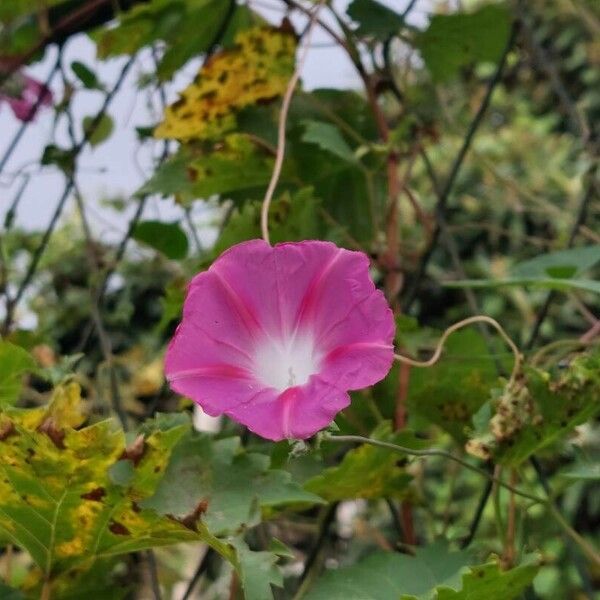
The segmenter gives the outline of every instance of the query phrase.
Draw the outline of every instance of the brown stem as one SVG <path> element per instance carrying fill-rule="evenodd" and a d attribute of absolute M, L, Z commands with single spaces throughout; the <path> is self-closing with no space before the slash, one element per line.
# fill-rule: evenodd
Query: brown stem
<path fill-rule="evenodd" d="M 51 584 L 49 579 L 45 579 L 44 582 L 41 592 L 40 596 L 40 600 L 51 600 Z"/>

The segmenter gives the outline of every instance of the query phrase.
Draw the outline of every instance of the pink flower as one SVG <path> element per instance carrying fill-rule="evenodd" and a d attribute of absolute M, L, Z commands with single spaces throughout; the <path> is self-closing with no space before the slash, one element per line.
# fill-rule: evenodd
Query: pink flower
<path fill-rule="evenodd" d="M 363 253 L 342 249 L 329 242 L 311 241 L 278 244 L 272 247 L 260 239 L 235 245 L 221 255 L 208 270 L 197 275 L 190 284 L 183 310 L 183 318 L 167 350 L 165 365 L 166 376 L 174 390 L 193 399 L 210 415 L 225 415 L 245 425 L 260 436 L 273 440 L 308 438 L 331 422 L 336 414 L 350 404 L 348 391 L 370 386 L 385 377 L 393 361 L 394 318 L 382 292 L 376 289 L 369 275 L 369 260 Z"/>
<path fill-rule="evenodd" d="M 18 119 L 25 122 L 29 121 L 34 117 L 36 105 L 41 106 L 47 106 L 51 104 L 52 100 L 52 94 L 48 87 L 34 79 L 22 73 L 16 73 L 5 82 L 0 89 L 0 101 L 6 101 L 10 106 L 13 112 Z"/>

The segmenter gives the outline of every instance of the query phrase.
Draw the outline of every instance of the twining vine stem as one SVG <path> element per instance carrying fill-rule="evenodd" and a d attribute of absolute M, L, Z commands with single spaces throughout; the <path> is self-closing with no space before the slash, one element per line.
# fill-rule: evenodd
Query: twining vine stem
<path fill-rule="evenodd" d="M 261 212 L 261 231 L 264 241 L 270 244 L 269 228 L 268 223 L 269 210 L 275 190 L 279 180 L 285 155 L 286 132 L 287 118 L 291 101 L 305 61 L 310 49 L 310 42 L 319 11 L 325 0 L 321 0 L 319 4 L 315 7 L 310 17 L 305 41 L 305 45 L 294 72 L 288 83 L 283 99 L 279 116 L 278 129 L 277 148 L 275 162 L 271 177 L 262 203 Z"/>
<path fill-rule="evenodd" d="M 406 356 L 398 354 L 394 354 L 394 358 L 400 362 L 414 367 L 425 368 L 433 366 L 440 358 L 446 341 L 449 336 L 456 331 L 469 325 L 476 323 L 486 323 L 495 328 L 506 343 L 510 347 L 515 359 L 509 382 L 509 386 L 514 382 L 521 368 L 522 362 L 522 356 L 518 348 L 512 339 L 508 335 L 502 326 L 494 319 L 488 316 L 482 315 L 476 315 L 462 320 L 452 325 L 445 330 L 441 337 L 431 358 L 425 361 L 418 361 Z"/>

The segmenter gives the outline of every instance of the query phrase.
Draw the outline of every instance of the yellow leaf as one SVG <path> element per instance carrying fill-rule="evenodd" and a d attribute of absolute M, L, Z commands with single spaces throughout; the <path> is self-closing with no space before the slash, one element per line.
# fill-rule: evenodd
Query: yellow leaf
<path fill-rule="evenodd" d="M 244 107 L 273 99 L 283 94 L 294 69 L 296 40 L 292 32 L 269 27 L 256 27 L 240 32 L 236 37 L 236 47 L 216 54 L 204 64 L 193 83 L 184 90 L 177 101 L 166 109 L 163 122 L 155 129 L 154 135 L 158 138 L 174 138 L 184 142 L 194 139 L 214 139 L 235 128 L 237 112 Z"/>

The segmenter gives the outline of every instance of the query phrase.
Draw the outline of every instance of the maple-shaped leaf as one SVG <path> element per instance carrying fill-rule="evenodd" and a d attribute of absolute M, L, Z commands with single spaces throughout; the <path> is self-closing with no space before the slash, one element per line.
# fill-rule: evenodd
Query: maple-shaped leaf
<path fill-rule="evenodd" d="M 172 449 L 190 425 L 180 419 L 160 419 L 146 424 L 143 432 L 128 441 L 123 430 L 110 419 L 80 429 L 84 419 L 79 384 L 69 383 L 56 389 L 49 406 L 35 409 L 9 409 L 0 414 L 0 535 L 29 553 L 39 569 L 28 578 L 27 591 L 33 593 L 42 585 L 51 587 L 53 599 L 65 596 L 69 584 L 100 561 L 109 562 L 115 556 L 144 549 L 186 541 L 204 541 L 235 564 L 235 549 L 211 535 L 202 521 L 202 507 L 181 518 L 170 517 L 141 506 L 144 499 L 152 495 L 164 474 Z"/>
<path fill-rule="evenodd" d="M 291 31 L 263 26 L 243 30 L 235 36 L 235 47 L 217 53 L 204 64 L 193 82 L 180 94 L 180 98 L 166 109 L 163 122 L 155 129 L 154 134 L 156 138 L 172 138 L 182 141 L 197 139 L 215 139 L 236 127 L 236 112 L 245 107 L 270 100 L 283 94 L 294 69 L 296 44 L 295 35 Z"/>

